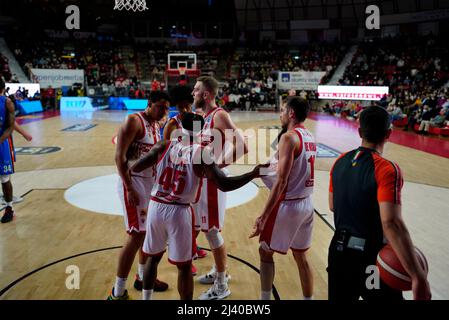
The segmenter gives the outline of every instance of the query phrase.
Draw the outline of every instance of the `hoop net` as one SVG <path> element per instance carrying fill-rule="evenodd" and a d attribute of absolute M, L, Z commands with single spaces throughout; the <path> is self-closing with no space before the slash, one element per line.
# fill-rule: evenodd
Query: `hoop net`
<path fill-rule="evenodd" d="M 178 70 L 180 75 L 185 75 L 186 71 L 186 67 L 179 67 Z"/>
<path fill-rule="evenodd" d="M 141 11 L 148 10 L 148 8 L 146 5 L 146 1 L 144 0 L 115 0 L 115 5 L 114 10 L 126 10 L 131 11 L 129 10 L 137 11 Z"/>

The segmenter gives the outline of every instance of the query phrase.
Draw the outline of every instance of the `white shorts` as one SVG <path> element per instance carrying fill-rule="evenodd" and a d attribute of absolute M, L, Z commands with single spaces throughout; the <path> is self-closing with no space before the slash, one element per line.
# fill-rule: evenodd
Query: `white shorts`
<path fill-rule="evenodd" d="M 118 184 L 118 193 L 123 207 L 124 219 L 127 233 L 138 232 L 144 233 L 146 230 L 146 221 L 148 205 L 151 196 L 151 192 L 153 185 L 154 181 L 154 177 L 148 177 L 132 176 L 131 178 L 132 184 L 136 191 L 139 195 L 139 206 L 131 206 L 128 202 L 126 188 L 123 183 L 121 179 L 119 179 Z"/>
<path fill-rule="evenodd" d="M 170 263 L 180 265 L 191 262 L 194 254 L 194 249 L 193 220 L 194 218 L 191 206 L 161 203 L 151 200 L 148 209 L 147 233 L 143 245 L 143 252 L 150 256 L 159 256 L 163 254 L 168 246 L 168 259 Z"/>
<path fill-rule="evenodd" d="M 286 254 L 290 248 L 294 251 L 305 251 L 311 246 L 314 211 L 311 197 L 298 200 L 285 200 L 276 206 L 268 219 L 260 236 L 259 242 L 261 247 L 266 250 Z"/>
<path fill-rule="evenodd" d="M 221 231 L 224 226 L 224 220 L 226 208 L 226 193 L 219 190 L 215 184 L 215 183 L 204 178 L 202 184 L 201 194 L 197 203 L 193 205 L 194 210 L 197 218 L 196 219 L 197 223 L 196 230 L 200 229 L 205 232 L 207 232 L 215 228 Z"/>
<path fill-rule="evenodd" d="M 198 232 L 199 231 L 201 230 L 201 216 L 198 209 L 198 204 L 196 203 L 197 204 L 192 204 L 192 208 L 194 216 L 194 230 Z"/>

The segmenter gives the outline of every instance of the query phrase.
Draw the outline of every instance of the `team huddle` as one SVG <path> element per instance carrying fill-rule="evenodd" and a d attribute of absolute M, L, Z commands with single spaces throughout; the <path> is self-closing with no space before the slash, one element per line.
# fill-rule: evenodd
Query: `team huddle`
<path fill-rule="evenodd" d="M 238 176 L 229 176 L 225 167 L 235 162 L 249 152 L 247 142 L 226 111 L 215 104 L 219 84 L 213 77 L 198 77 L 193 91 L 184 86 L 174 87 L 169 96 L 161 92 L 154 92 L 146 111 L 128 116 L 118 134 L 115 160 L 120 177 L 118 189 L 123 205 L 126 229 L 129 236 L 119 256 L 116 280 L 108 300 L 130 299 L 125 284 L 135 257 L 139 251 L 139 264 L 134 287 L 142 292 L 143 300 L 151 299 L 154 291 L 166 291 L 169 285 L 157 278 L 158 265 L 168 246 L 168 261 L 178 267 L 178 290 L 181 300 L 193 300 L 193 277 L 195 270 L 192 260 L 206 254 L 196 246 L 196 238 L 202 230 L 210 247 L 215 263 L 209 272 L 197 278 L 200 283 L 213 285 L 199 296 L 199 300 L 217 300 L 227 298 L 231 293 L 228 283 L 231 277 L 227 272 L 227 251 L 221 232 L 224 226 L 226 202 L 226 192 L 238 189 L 257 177 L 261 178 L 270 191 L 261 215 L 256 219 L 251 237 L 259 236 L 260 276 L 260 299 L 271 300 L 275 269 L 273 257 L 275 252 L 285 254 L 291 249 L 298 269 L 304 301 L 313 299 L 314 286 L 312 269 L 308 262 L 307 251 L 311 246 L 314 211 L 312 197 L 315 180 L 314 169 L 317 149 L 313 135 L 303 126 L 309 111 L 307 100 L 290 95 L 281 104 L 280 119 L 282 130 L 278 137 L 277 150 L 269 162 L 257 165 L 251 172 Z M 410 236 L 401 216 L 401 192 L 403 181 L 399 166 L 381 156 L 384 145 L 391 133 L 391 125 L 387 111 L 379 107 L 369 107 L 361 113 L 359 134 L 363 142 L 359 148 L 343 154 L 335 163 L 330 173 L 329 207 L 334 213 L 335 232 L 329 247 L 328 260 L 328 296 L 331 301 L 367 299 L 401 300 L 402 292 L 388 287 L 384 282 L 377 290 L 366 290 L 366 268 L 376 264 L 376 256 L 386 243 L 390 244 L 408 274 L 415 299 L 430 299 L 431 295 L 426 271 L 419 267 Z M 177 107 L 179 114 L 165 122 L 170 102 Z"/>
<path fill-rule="evenodd" d="M 218 87 L 217 81 L 211 77 L 205 76 L 198 78 L 193 91 L 183 86 L 174 87 L 169 96 L 161 92 L 154 92 L 145 111 L 128 116 L 118 134 L 115 160 L 120 177 L 118 189 L 123 206 L 126 229 L 128 238 L 119 255 L 117 275 L 109 300 L 129 299 L 126 284 L 135 256 L 139 251 L 139 264 L 134 286 L 138 290 L 142 290 L 143 300 L 151 299 L 154 291 L 165 291 L 169 285 L 157 279 L 157 266 L 168 247 L 168 261 L 178 267 L 178 290 L 181 299 L 193 299 L 193 269 L 192 260 L 199 255 L 196 239 L 200 231 L 204 233 L 213 255 L 215 264 L 208 273 L 199 277 L 200 283 L 213 285 L 199 296 L 199 300 L 211 300 L 224 299 L 231 294 L 228 283 L 231 277 L 227 272 L 227 254 L 224 240 L 221 234 L 224 224 L 226 201 L 226 192 L 240 188 L 255 178 L 261 177 L 271 191 L 262 215 L 257 218 L 251 238 L 260 234 L 261 280 L 261 299 L 270 299 L 274 276 L 273 252 L 286 253 L 291 248 L 298 266 L 305 299 L 311 299 L 313 294 L 312 274 L 307 262 L 305 252 L 310 247 L 313 221 L 313 207 L 311 199 L 314 181 L 313 169 L 316 150 L 312 134 L 303 126 L 308 110 L 307 102 L 297 97 L 289 97 L 281 108 L 282 133 L 280 137 L 278 150 L 269 163 L 258 165 L 250 172 L 239 176 L 229 176 L 225 167 L 234 162 L 248 152 L 247 142 L 235 125 L 226 111 L 215 104 Z M 170 103 L 176 105 L 179 113 L 165 123 Z M 232 138 L 225 137 L 224 132 L 233 131 Z M 194 104 L 196 113 L 191 112 Z"/>

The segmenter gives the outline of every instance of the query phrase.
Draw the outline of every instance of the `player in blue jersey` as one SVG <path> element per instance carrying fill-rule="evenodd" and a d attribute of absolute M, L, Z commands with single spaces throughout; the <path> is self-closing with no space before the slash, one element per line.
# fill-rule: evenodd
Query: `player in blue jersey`
<path fill-rule="evenodd" d="M 13 188 L 10 179 L 10 175 L 14 173 L 15 154 L 12 139 L 12 133 L 14 129 L 15 115 L 14 105 L 12 101 L 4 95 L 5 87 L 4 81 L 0 79 L 0 178 L 3 193 L 6 204 L 5 211 L 0 223 L 6 223 L 12 221 L 14 216 L 14 213 L 12 205 L 13 201 Z"/>

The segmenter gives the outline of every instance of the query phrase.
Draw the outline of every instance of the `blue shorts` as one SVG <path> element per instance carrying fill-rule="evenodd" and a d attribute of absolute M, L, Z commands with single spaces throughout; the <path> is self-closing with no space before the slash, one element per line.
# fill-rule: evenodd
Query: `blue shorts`
<path fill-rule="evenodd" d="M 11 137 L 7 138 L 4 142 L 0 144 L 0 175 L 9 175 L 13 173 L 14 173 L 15 152 L 14 150 L 13 143 Z"/>

